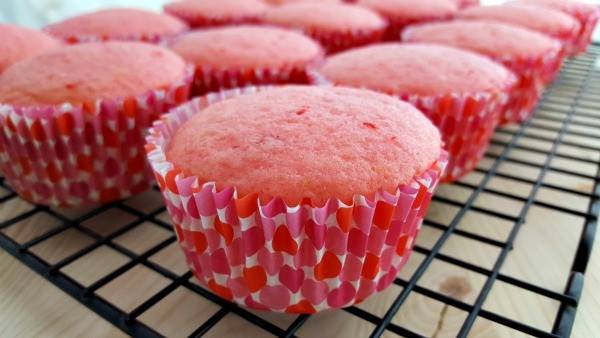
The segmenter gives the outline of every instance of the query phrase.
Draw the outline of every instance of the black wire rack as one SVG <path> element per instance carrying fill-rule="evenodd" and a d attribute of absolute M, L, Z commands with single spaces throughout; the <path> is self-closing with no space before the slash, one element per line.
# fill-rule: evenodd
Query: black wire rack
<path fill-rule="evenodd" d="M 585 55 L 566 61 L 560 74 L 545 92 L 534 117 L 519 126 L 510 126 L 498 130 L 484 159 L 473 174 L 454 184 L 443 186 L 435 197 L 409 263 L 387 291 L 362 304 L 324 315 L 279 315 L 250 310 L 228 303 L 197 284 L 177 251 L 177 244 L 158 191 L 153 190 L 139 197 L 90 209 L 65 210 L 36 206 L 21 199 L 0 178 L 0 247 L 71 296 L 128 334 L 141 337 L 170 336 L 199 336 L 212 333 L 234 316 L 235 325 L 228 325 L 231 335 L 242 335 L 311 336 L 310 325 L 326 336 L 325 327 L 339 325 L 332 316 L 344 316 L 344 322 L 359 321 L 361 330 L 353 329 L 353 336 L 457 336 L 478 335 L 480 329 L 494 327 L 493 333 L 513 332 L 542 337 L 566 337 L 570 335 L 583 286 L 583 278 L 590 255 L 598 220 L 600 141 L 600 47 L 595 45 Z M 551 242 L 540 240 L 538 249 L 528 236 L 521 241 L 519 235 L 533 228 L 551 236 L 558 227 L 562 227 L 561 242 L 571 238 L 570 255 L 559 270 L 564 276 L 555 280 L 544 276 L 522 278 L 511 267 L 514 260 L 526 261 L 518 250 L 554 250 Z M 526 313 L 546 313 L 544 324 L 518 313 L 524 306 L 518 304 L 517 296 L 508 296 L 514 302 L 512 311 L 492 303 L 506 297 L 502 292 L 495 296 L 495 287 L 514 290 L 543 300 L 527 303 Z M 406 314 L 419 312 L 415 299 L 424 304 L 435 304 L 431 322 L 425 314 L 420 326 Z M 449 278 L 439 287 L 435 273 L 450 270 L 480 282 L 465 287 L 465 278 Z M 124 305 L 120 283 L 131 282 L 141 285 Z M 177 334 L 164 328 L 163 322 L 176 317 Z M 473 256 L 489 257 L 486 262 L 475 261 L 460 253 L 469 249 Z M 542 269 L 550 271 L 560 263 L 542 259 Z M 168 316 L 158 310 L 165 303 L 174 304 Z M 152 274 L 151 278 L 130 276 L 137 270 Z M 459 313 L 451 324 L 444 319 L 449 312 Z M 451 242 L 472 244 L 458 244 L 459 250 L 447 250 Z M 187 308 L 180 303 L 196 298 Z M 495 253 L 488 256 L 480 246 Z M 539 267 L 539 259 L 529 265 Z"/>

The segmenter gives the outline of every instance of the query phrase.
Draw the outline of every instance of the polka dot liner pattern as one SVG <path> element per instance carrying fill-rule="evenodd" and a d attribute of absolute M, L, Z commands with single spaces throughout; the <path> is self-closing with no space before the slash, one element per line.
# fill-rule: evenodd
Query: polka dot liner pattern
<path fill-rule="evenodd" d="M 310 28 L 301 29 L 302 33 L 318 41 L 325 50 L 327 54 L 331 54 L 343 51 L 348 49 L 355 48 L 379 42 L 383 40 L 388 25 L 386 24 L 377 29 L 360 29 L 349 31 L 325 32 L 317 28 L 309 29 Z"/>
<path fill-rule="evenodd" d="M 289 65 L 279 68 L 251 69 L 218 69 L 210 67 L 196 67 L 192 89 L 192 96 L 204 95 L 208 93 L 235 88 L 265 85 L 298 84 L 307 84 L 312 81 L 309 74 L 322 63 L 324 58 L 322 53 L 312 61 L 304 65 L 294 66 Z"/>
<path fill-rule="evenodd" d="M 166 88 L 153 90 L 144 95 L 115 100 L 100 100 L 75 106 L 68 104 L 44 107 L 16 107 L 8 105 L 0 105 L 0 168 L 12 189 L 24 198 L 38 204 L 54 206 L 79 206 L 109 202 L 129 197 L 144 191 L 151 186 L 152 174 L 147 163 L 144 148 L 144 138 L 152 122 L 171 108 L 188 100 L 193 71 L 189 66 L 182 80 Z"/>
<path fill-rule="evenodd" d="M 297 206 L 286 206 L 282 199 L 260 201 L 256 195 L 238 197 L 235 187 L 217 191 L 213 182 L 200 183 L 196 177 L 186 177 L 166 159 L 165 151 L 175 131 L 193 115 L 214 102 L 260 89 L 248 88 L 198 98 L 170 112 L 155 123 L 147 140 L 148 157 L 154 171 L 183 252 L 190 268 L 200 282 L 222 298 L 252 308 L 271 311 L 295 313 L 310 313 L 349 306 L 357 303 L 389 286 L 408 259 L 423 218 L 447 161 L 447 154 L 443 151 L 440 160 L 410 184 L 400 186 L 394 195 L 380 190 L 374 200 L 369 202 L 364 196 L 356 195 L 351 206 L 332 198 L 323 206 L 317 207 L 306 201 Z"/>
<path fill-rule="evenodd" d="M 168 4 L 163 7 L 164 12 L 180 19 L 184 21 L 193 29 L 205 28 L 231 25 L 252 24 L 260 24 L 264 22 L 264 15 L 240 15 L 236 16 L 216 15 L 204 15 L 182 11 L 174 8 Z"/>
<path fill-rule="evenodd" d="M 179 36 L 190 30 L 187 28 L 175 34 L 169 35 L 157 34 L 133 35 L 125 37 L 113 38 L 103 35 L 98 35 L 76 34 L 68 36 L 64 36 L 57 34 L 53 31 L 51 26 L 42 27 L 42 31 L 69 44 L 90 43 L 94 43 L 112 41 L 133 41 L 150 43 L 160 45 L 165 45 Z"/>

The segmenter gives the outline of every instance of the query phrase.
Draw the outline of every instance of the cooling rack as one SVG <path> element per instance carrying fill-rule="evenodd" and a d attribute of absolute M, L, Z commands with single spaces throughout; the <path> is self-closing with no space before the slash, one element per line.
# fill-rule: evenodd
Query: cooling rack
<path fill-rule="evenodd" d="M 455 184 L 442 186 L 434 198 L 411 258 L 391 287 L 357 306 L 311 316 L 275 314 L 245 309 L 224 301 L 197 284 L 179 251 L 158 191 L 152 190 L 138 197 L 89 209 L 53 209 L 33 205 L 21 199 L 0 178 L 0 246 L 24 264 L 128 334 L 141 337 L 170 336 L 320 336 L 407 336 L 464 336 L 524 334 L 542 337 L 566 337 L 570 334 L 583 286 L 583 279 L 597 226 L 599 190 L 600 138 L 600 47 L 595 45 L 585 55 L 566 61 L 559 76 L 546 90 L 533 118 L 519 126 L 508 126 L 497 131 L 485 157 L 474 172 Z"/>

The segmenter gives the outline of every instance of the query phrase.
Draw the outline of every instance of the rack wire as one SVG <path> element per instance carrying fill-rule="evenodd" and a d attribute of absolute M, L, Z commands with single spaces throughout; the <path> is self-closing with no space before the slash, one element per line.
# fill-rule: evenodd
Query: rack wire
<path fill-rule="evenodd" d="M 485 157 L 474 173 L 457 183 L 441 187 L 433 202 L 411 259 L 389 290 L 362 304 L 327 315 L 278 315 L 249 310 L 226 302 L 197 284 L 177 251 L 177 244 L 158 191 L 153 190 L 139 197 L 90 209 L 54 209 L 33 205 L 21 199 L 0 179 L 0 247 L 71 296 L 128 334 L 141 337 L 210 335 L 223 330 L 223 323 L 235 322 L 237 326 L 228 324 L 229 333 L 252 335 L 270 334 L 282 337 L 306 336 L 315 330 L 325 335 L 324 327 L 338 325 L 339 317 L 363 323 L 353 327 L 354 336 L 464 336 L 485 332 L 518 332 L 541 337 L 566 337 L 570 335 L 582 291 L 584 274 L 590 255 L 598 221 L 600 143 L 600 46 L 593 45 L 587 54 L 567 61 L 554 83 L 547 88 L 533 118 L 519 126 L 510 126 L 498 130 Z M 559 230 L 561 245 L 571 248 L 566 263 L 548 262 L 541 269 L 558 271 L 564 275 L 554 280 L 543 273 L 523 278 L 514 267 L 513 261 L 535 256 L 531 250 L 556 249 L 547 241 L 530 250 L 532 235 L 550 236 Z M 529 302 L 525 312 L 544 312 L 546 320 L 533 319 L 519 311 L 513 313 L 498 304 L 505 295 L 495 288 L 540 298 L 540 302 Z M 436 309 L 432 322 L 416 325 L 409 313 L 419 311 L 415 299 Z M 139 283 L 141 270 L 153 277 L 124 303 L 120 283 Z M 169 325 L 158 324 L 165 303 L 171 304 L 178 323 Z M 461 254 L 466 250 L 488 259 L 484 262 Z M 196 299 L 187 309 L 178 303 L 192 298 Z M 448 322 L 447 313 L 455 313 L 453 324 Z M 529 265 L 538 266 L 542 256 Z M 445 283 L 438 283 L 441 270 Z M 481 246 L 495 254 L 483 253 Z M 570 238 L 571 244 L 562 243 Z"/>

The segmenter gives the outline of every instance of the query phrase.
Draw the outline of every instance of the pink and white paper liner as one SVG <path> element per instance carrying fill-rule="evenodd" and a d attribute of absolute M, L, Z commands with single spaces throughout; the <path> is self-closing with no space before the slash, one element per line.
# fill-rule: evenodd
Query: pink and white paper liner
<path fill-rule="evenodd" d="M 42 31 L 69 44 L 89 43 L 93 43 L 113 41 L 123 41 L 144 42 L 163 46 L 168 44 L 173 39 L 189 31 L 187 27 L 181 31 L 168 34 L 155 34 L 133 35 L 117 37 L 113 37 L 104 35 L 76 34 L 67 35 L 59 34 L 52 29 L 52 25 L 49 25 L 42 28 Z"/>
<path fill-rule="evenodd" d="M 180 19 L 184 21 L 193 29 L 212 27 L 231 25 L 252 24 L 260 24 L 264 22 L 264 14 L 258 15 L 237 15 L 233 16 L 219 15 L 209 15 L 197 13 L 192 13 L 172 8 L 169 4 L 168 4 L 163 7 L 164 12 Z"/>
<path fill-rule="evenodd" d="M 357 29 L 346 31 L 324 31 L 316 27 L 299 29 L 300 32 L 312 38 L 320 43 L 323 47 L 327 54 L 331 54 L 343 51 L 349 49 L 376 43 L 382 41 L 386 32 L 388 26 L 387 23 L 377 28 L 365 29 Z"/>
<path fill-rule="evenodd" d="M 252 308 L 279 312 L 308 313 L 350 306 L 389 286 L 408 259 L 427 208 L 447 161 L 447 155 L 443 150 L 439 160 L 407 185 L 400 185 L 394 193 L 379 191 L 373 201 L 356 194 L 351 205 L 347 205 L 332 197 L 324 206 L 314 206 L 308 199 L 296 206 L 287 206 L 281 198 L 264 201 L 255 195 L 239 196 L 234 187 L 218 190 L 213 182 L 200 182 L 197 177 L 185 175 L 167 160 L 165 152 L 173 136 L 184 122 L 209 105 L 227 98 L 260 90 L 256 88 L 246 88 L 198 98 L 173 110 L 154 123 L 147 140 L 147 153 L 188 265 L 200 282 L 222 298 Z"/>
<path fill-rule="evenodd" d="M 229 89 L 246 87 L 250 86 L 267 85 L 298 84 L 306 84 L 310 83 L 310 73 L 320 65 L 325 60 L 321 51 L 313 60 L 304 64 L 292 65 L 288 65 L 278 68 L 274 67 L 270 68 L 255 69 L 247 68 L 246 69 L 238 68 L 221 69 L 210 67 L 196 66 L 192 89 L 192 96 L 203 95 L 212 92 L 216 92 Z"/>
<path fill-rule="evenodd" d="M 147 164 L 144 148 L 144 137 L 152 122 L 168 110 L 188 100 L 193 71 L 191 65 L 179 81 L 165 88 L 152 90 L 142 95 L 114 100 L 101 100 L 77 105 L 65 104 L 58 106 L 32 107 L 19 107 L 8 105 L 0 105 L 0 168 L 12 189 L 24 198 L 37 204 L 73 207 L 108 202 L 129 197 L 148 189 L 152 183 L 152 174 Z"/>

